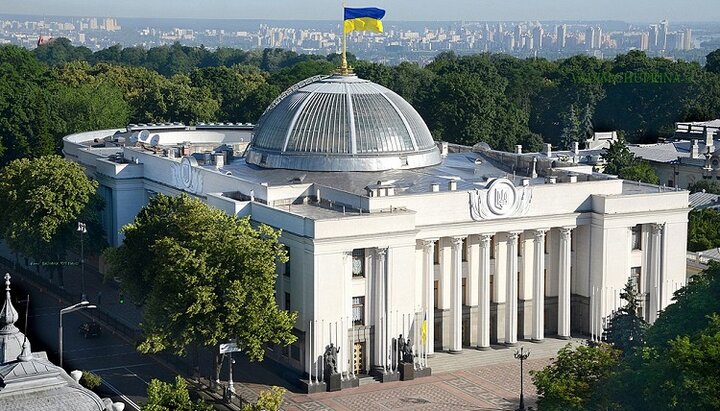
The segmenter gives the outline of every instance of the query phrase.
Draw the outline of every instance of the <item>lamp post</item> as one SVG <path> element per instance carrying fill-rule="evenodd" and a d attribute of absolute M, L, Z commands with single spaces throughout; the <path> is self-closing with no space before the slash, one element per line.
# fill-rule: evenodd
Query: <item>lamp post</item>
<path fill-rule="evenodd" d="M 79 303 L 73 305 L 65 308 L 61 309 L 59 315 L 59 362 L 61 369 L 63 365 L 63 315 L 68 313 L 82 309 L 93 309 L 98 308 L 94 305 L 91 305 L 89 302 L 84 300 Z"/>
<path fill-rule="evenodd" d="M 81 290 L 82 294 L 81 301 L 87 301 L 86 294 L 84 276 L 84 245 L 83 236 L 87 233 L 86 224 L 82 222 L 78 222 L 77 230 L 80 234 L 81 256 Z"/>
<path fill-rule="evenodd" d="M 520 401 L 518 411 L 525 411 L 524 398 L 524 378 L 523 362 L 530 356 L 530 351 L 525 351 L 523 346 L 519 351 L 515 350 L 514 354 L 514 358 L 520 360 L 520 380 L 521 384 L 520 391 Z"/>

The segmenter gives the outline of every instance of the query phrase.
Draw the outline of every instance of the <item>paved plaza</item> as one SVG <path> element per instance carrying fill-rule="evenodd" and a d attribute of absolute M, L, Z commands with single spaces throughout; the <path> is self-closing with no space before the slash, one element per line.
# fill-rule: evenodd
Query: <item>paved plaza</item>
<path fill-rule="evenodd" d="M 514 349 L 498 346 L 489 351 L 463 350 L 461 354 L 436 353 L 428 362 L 433 369 L 433 376 L 408 382 L 372 383 L 334 393 L 304 394 L 287 393 L 283 409 L 288 411 L 295 410 L 317 411 L 324 410 L 445 410 L 514 410 L 518 406 L 520 387 L 518 361 L 513 358 Z M 549 338 L 543 343 L 519 342 L 518 347 L 523 346 L 531 351 L 530 357 L 525 363 L 525 395 L 526 405 L 534 405 L 536 398 L 536 392 L 529 374 L 529 370 L 538 370 L 549 364 L 560 348 L 570 341 Z M 249 391 L 265 388 L 260 386 L 251 387 L 245 384 L 239 390 L 246 399 L 255 396 Z M 575 345 L 583 341 L 578 339 L 570 342 Z"/>

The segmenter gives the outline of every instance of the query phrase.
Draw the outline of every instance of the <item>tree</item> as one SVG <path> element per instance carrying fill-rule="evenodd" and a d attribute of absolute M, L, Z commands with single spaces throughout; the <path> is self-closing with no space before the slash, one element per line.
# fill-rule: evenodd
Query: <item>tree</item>
<path fill-rule="evenodd" d="M 275 300 L 276 262 L 284 262 L 287 257 L 278 240 L 280 233 L 267 226 L 251 227 L 249 219 L 232 216 L 185 195 L 174 197 L 158 195 L 140 212 L 134 222 L 124 227 L 125 241 L 120 247 L 108 250 L 107 255 L 111 267 L 109 275 L 121 278 L 123 287 L 137 303 L 145 305 L 143 322 L 144 340 L 138 348 L 143 352 L 171 351 L 182 356 L 192 344 L 214 348 L 220 343 L 234 339 L 239 347 L 253 360 L 263 360 L 266 343 L 288 345 L 297 338 L 291 333 L 297 314 L 280 310 Z"/>
<path fill-rule="evenodd" d="M 693 252 L 708 250 L 714 248 L 720 247 L 720 212 L 713 209 L 708 208 L 704 209 L 699 209 L 691 210 L 689 214 L 688 231 L 688 250 Z"/>
<path fill-rule="evenodd" d="M 581 134 L 581 124 L 575 109 L 575 105 L 571 105 L 569 110 L 563 117 L 563 126 L 561 138 L 562 145 L 565 149 L 572 150 L 574 142 L 578 142 Z"/>
<path fill-rule="evenodd" d="M 635 349 L 643 345 L 648 324 L 641 318 L 637 314 L 639 306 L 638 297 L 638 292 L 632 279 L 629 279 L 620 295 L 627 303 L 615 313 L 611 318 L 605 332 L 605 340 L 617 349 L 620 349 L 625 356 L 632 354 Z"/>
<path fill-rule="evenodd" d="M 652 184 L 659 184 L 659 178 L 655 171 L 652 167 L 649 162 L 639 159 L 635 159 L 631 165 L 624 167 L 619 171 L 618 176 L 623 179 L 635 181 L 640 181 Z"/>
<path fill-rule="evenodd" d="M 714 194 L 720 194 L 720 182 L 713 180 L 709 180 L 703 179 L 697 181 L 689 186 L 688 189 L 691 193 L 704 192 Z"/>
<path fill-rule="evenodd" d="M 707 55 L 706 58 L 705 70 L 711 73 L 720 74 L 720 49 L 715 50 Z"/>
<path fill-rule="evenodd" d="M 199 400 L 192 402 L 187 384 L 183 378 L 178 375 L 175 379 L 174 383 L 167 383 L 157 379 L 152 379 L 149 384 L 147 391 L 148 397 L 147 404 L 141 407 L 143 411 L 212 411 L 214 407 Z"/>
<path fill-rule="evenodd" d="M 606 409 L 610 408 L 612 402 L 608 390 L 608 386 L 611 382 L 620 361 L 621 351 L 605 343 L 593 346 L 580 346 L 573 350 L 569 344 L 561 349 L 552 364 L 539 371 L 531 371 L 532 380 L 537 388 L 539 397 L 537 402 L 539 410 L 569 410 Z"/>
<path fill-rule="evenodd" d="M 283 396 L 286 391 L 283 387 L 273 386 L 268 390 L 264 390 L 259 393 L 259 397 L 255 403 L 250 404 L 243 406 L 243 411 L 279 411 L 283 402 Z"/>
<path fill-rule="evenodd" d="M 603 155 L 606 163 L 605 168 L 605 172 L 611 174 L 619 174 L 621 170 L 633 164 L 634 159 L 634 155 L 628 148 L 624 139 L 620 137 L 617 141 L 611 142 L 609 147 Z"/>
<path fill-rule="evenodd" d="M 9 246 L 16 252 L 38 259 L 49 259 L 60 261 L 64 259 L 67 249 L 77 242 L 76 223 L 80 217 L 88 224 L 88 230 L 92 237 L 87 243 L 90 247 L 101 247 L 103 243 L 99 226 L 99 212 L 102 208 L 102 203 L 96 195 L 97 183 L 87 177 L 82 167 L 58 156 L 46 156 L 35 159 L 20 159 L 12 162 L 0 171 L 0 233 Z"/>

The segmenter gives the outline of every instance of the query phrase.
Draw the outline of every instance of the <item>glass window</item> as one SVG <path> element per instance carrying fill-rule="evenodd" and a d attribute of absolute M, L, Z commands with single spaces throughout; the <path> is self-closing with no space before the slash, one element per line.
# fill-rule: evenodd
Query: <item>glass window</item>
<path fill-rule="evenodd" d="M 439 281 L 435 280 L 434 283 L 434 308 L 439 306 L 439 301 L 438 303 L 439 297 Z"/>
<path fill-rule="evenodd" d="M 291 308 L 291 306 L 290 293 L 286 292 L 285 293 L 285 310 L 290 310 Z"/>
<path fill-rule="evenodd" d="M 632 246 L 632 250 L 641 250 L 642 248 L 642 225 L 639 225 L 639 224 L 631 228 L 632 236 L 631 242 Z"/>
<path fill-rule="evenodd" d="M 285 247 L 286 255 L 288 260 L 284 263 L 283 274 L 285 276 L 289 277 L 291 270 L 290 272 L 291 260 L 290 262 L 291 257 L 290 248 L 286 246 Z"/>
<path fill-rule="evenodd" d="M 463 238 L 462 241 L 462 261 L 466 262 L 467 261 L 468 249 L 468 245 L 467 238 Z"/>
<path fill-rule="evenodd" d="M 365 325 L 364 319 L 365 309 L 365 296 L 361 296 L 357 297 L 352 297 L 352 307 L 353 325 Z"/>
<path fill-rule="evenodd" d="M 462 305 L 467 305 L 466 302 L 466 294 L 467 296 L 466 287 L 466 278 L 463 278 L 462 281 Z"/>
<path fill-rule="evenodd" d="M 354 249 L 352 252 L 352 277 L 365 277 L 365 249 Z"/>
<path fill-rule="evenodd" d="M 297 343 L 293 343 L 290 347 L 291 358 L 297 361 L 301 360 L 300 359 L 300 348 L 298 344 Z"/>
<path fill-rule="evenodd" d="M 495 258 L 495 253 L 496 243 L 495 236 L 492 236 L 491 238 L 490 251 L 490 258 L 493 259 Z"/>
<path fill-rule="evenodd" d="M 434 258 L 434 264 L 439 264 L 440 262 L 440 246 L 439 240 L 434 243 L 433 252 L 434 252 L 433 256 L 434 254 L 433 260 Z"/>
<path fill-rule="evenodd" d="M 641 286 L 641 267 L 632 267 L 631 270 L 631 278 L 635 292 L 640 293 L 642 289 Z"/>
<path fill-rule="evenodd" d="M 544 239 L 544 248 L 545 254 L 550 254 L 550 231 L 548 231 L 545 236 Z"/>

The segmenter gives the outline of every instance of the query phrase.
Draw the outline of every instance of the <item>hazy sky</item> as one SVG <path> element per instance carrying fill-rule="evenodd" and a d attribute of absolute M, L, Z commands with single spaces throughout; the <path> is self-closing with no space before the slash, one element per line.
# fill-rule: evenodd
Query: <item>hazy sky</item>
<path fill-rule="evenodd" d="M 386 20 L 592 20 L 656 21 L 666 17 L 671 21 L 716 21 L 720 19 L 720 0 L 503 0 L 350 0 L 347 5 L 356 7 L 377 6 L 387 10 Z M 142 17 L 226 18 L 330 20 L 341 16 L 341 1 L 337 0 L 110 0 L 0 0 L 0 13 L 89 16 Z"/>

